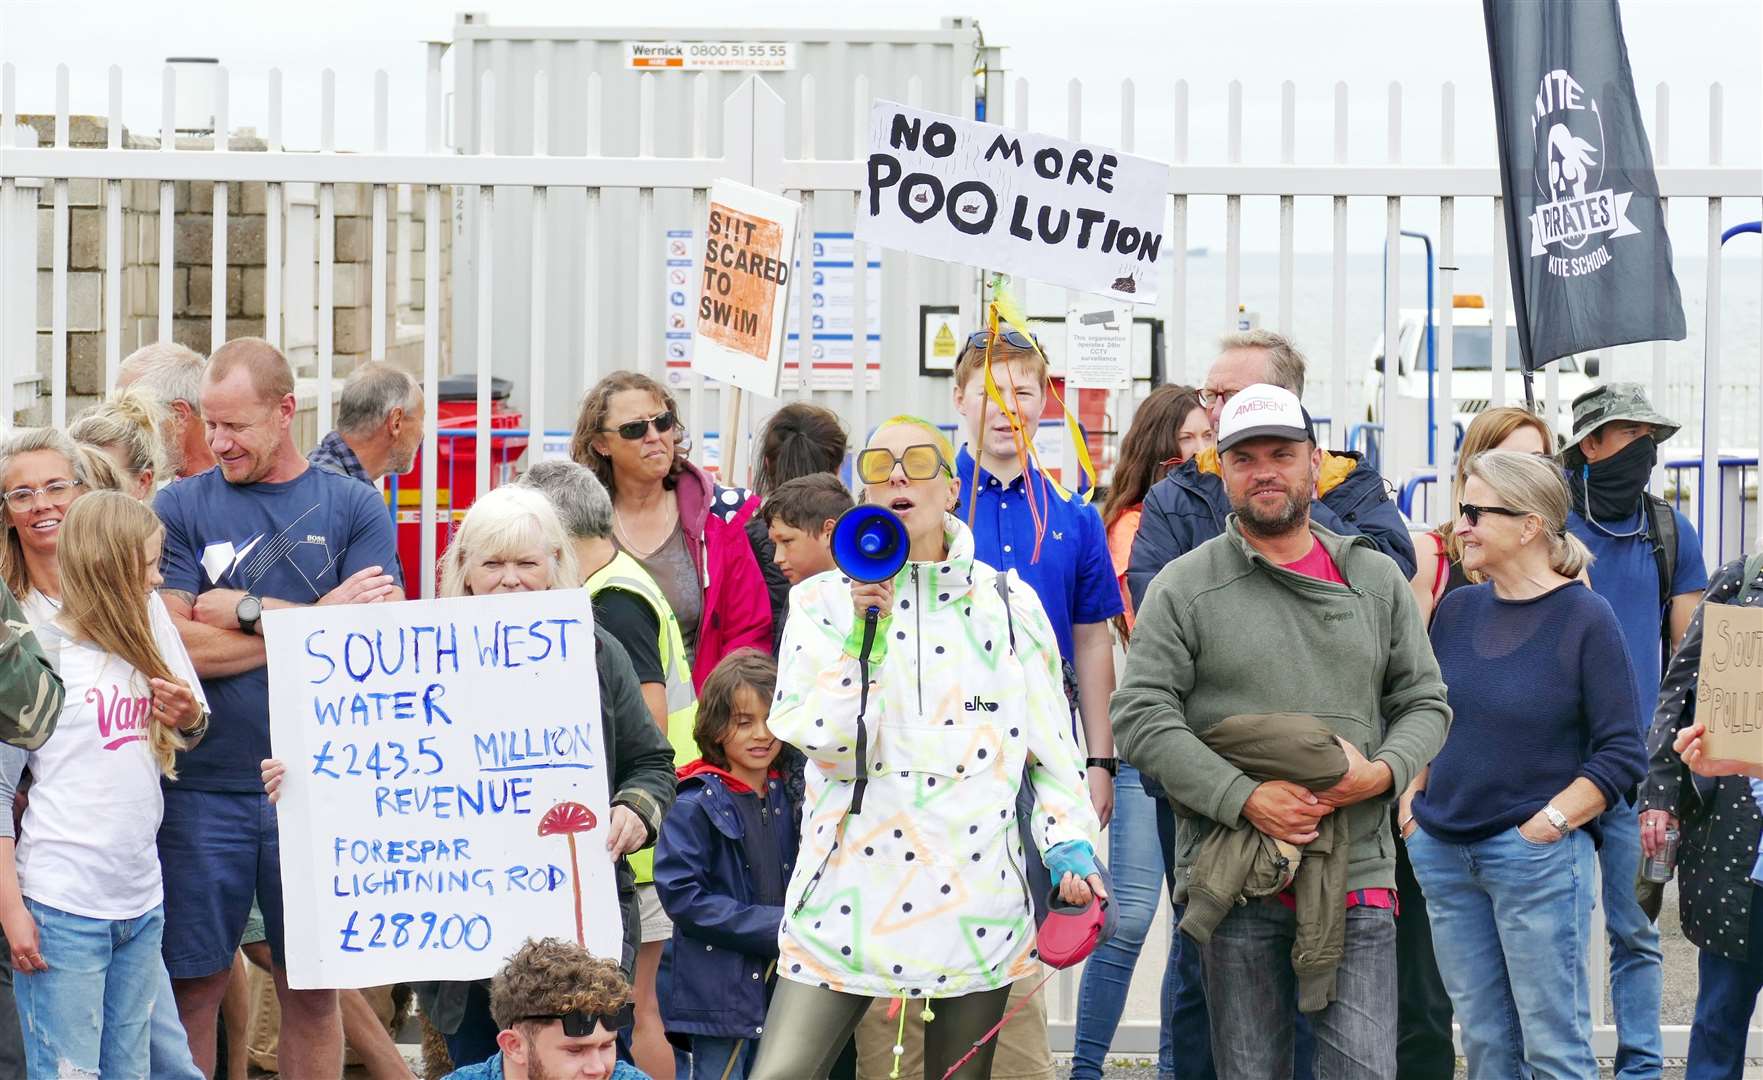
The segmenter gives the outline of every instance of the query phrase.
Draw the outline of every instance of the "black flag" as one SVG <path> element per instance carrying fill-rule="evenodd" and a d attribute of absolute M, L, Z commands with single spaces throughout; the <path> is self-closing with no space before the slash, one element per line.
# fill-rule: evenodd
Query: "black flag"
<path fill-rule="evenodd" d="M 1560 357 L 1600 346 L 1686 337 L 1685 322 L 1648 141 L 1638 106 L 1616 0 L 1484 0 L 1511 274 L 1524 370 L 1533 371 Z"/>

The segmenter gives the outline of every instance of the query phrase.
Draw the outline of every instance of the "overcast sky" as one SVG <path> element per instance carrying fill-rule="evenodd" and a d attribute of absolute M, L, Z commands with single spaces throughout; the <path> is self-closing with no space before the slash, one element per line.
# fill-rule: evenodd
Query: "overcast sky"
<path fill-rule="evenodd" d="M 1173 147 L 1171 93 L 1177 77 L 1190 84 L 1190 161 L 1224 161 L 1226 85 L 1234 78 L 1244 82 L 1245 161 L 1277 161 L 1280 83 L 1289 78 L 1297 87 L 1297 161 L 1328 162 L 1332 156 L 1332 86 L 1337 79 L 1350 83 L 1352 161 L 1386 161 L 1385 110 L 1389 83 L 1404 84 L 1403 160 L 1422 164 L 1439 161 L 1439 87 L 1446 79 L 1456 83 L 1458 163 L 1491 163 L 1495 150 L 1481 5 L 1475 0 L 1395 0 L 1347 3 L 1166 0 L 1107 5 L 1054 0 L 896 0 L 874 5 L 835 0 L 754 0 L 738 5 L 690 0 L 651 0 L 642 6 L 656 28 L 714 26 L 763 30 L 816 26 L 928 29 L 950 13 L 977 16 L 988 43 L 1006 46 L 1005 67 L 1031 81 L 1033 127 L 1064 133 L 1066 82 L 1075 76 L 1085 82 L 1085 141 L 1118 140 L 1120 80 L 1133 79 L 1138 99 L 1137 152 L 1167 160 Z M 408 0 L 304 0 L 298 3 L 215 3 L 208 0 L 0 0 L 0 60 L 14 65 L 20 111 L 51 111 L 56 63 L 69 64 L 73 110 L 104 113 L 109 64 L 125 71 L 125 120 L 132 129 L 158 130 L 160 63 L 170 55 L 218 56 L 232 75 L 232 126 L 264 124 L 264 73 L 273 65 L 284 73 L 285 131 L 289 146 L 316 145 L 319 72 L 327 66 L 338 74 L 338 146 L 365 149 L 371 141 L 371 78 L 378 67 L 390 73 L 393 150 L 421 149 L 424 40 L 449 38 L 457 4 Z M 1758 58 L 1763 52 L 1763 5 L 1756 0 L 1625 0 L 1621 11 L 1643 111 L 1652 127 L 1654 86 L 1672 86 L 1669 163 L 1707 163 L 1709 84 L 1724 84 L 1724 163 L 1763 168 L 1763 119 Z M 543 0 L 486 0 L 470 6 L 504 26 L 578 26 L 621 5 Z M 1253 207 L 1246 223 L 1246 247 L 1270 249 L 1274 209 Z M 1300 211 L 1301 247 L 1327 247 L 1326 212 Z M 1355 248 L 1378 243 L 1378 214 L 1355 213 Z M 1220 242 L 1219 214 L 1196 214 L 1192 242 Z M 1673 232 L 1697 250 L 1700 233 L 1689 215 L 1674 215 Z M 1489 229 L 1472 218 L 1461 225 L 1470 250 Z M 1753 202 L 1728 214 L 1734 220 L 1759 213 Z M 1437 211 L 1416 205 L 1410 215 L 1424 222 Z"/>

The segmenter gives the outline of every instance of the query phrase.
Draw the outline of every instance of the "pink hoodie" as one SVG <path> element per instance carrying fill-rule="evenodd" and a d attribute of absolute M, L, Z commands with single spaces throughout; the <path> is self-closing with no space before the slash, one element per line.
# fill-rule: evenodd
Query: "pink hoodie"
<path fill-rule="evenodd" d="M 695 691 L 722 658 L 738 648 L 751 647 L 771 653 L 771 607 L 764 580 L 743 527 L 758 505 L 758 499 L 742 489 L 717 487 L 708 474 L 689 462 L 677 477 L 676 488 L 681 526 L 705 593 L 693 667 Z"/>

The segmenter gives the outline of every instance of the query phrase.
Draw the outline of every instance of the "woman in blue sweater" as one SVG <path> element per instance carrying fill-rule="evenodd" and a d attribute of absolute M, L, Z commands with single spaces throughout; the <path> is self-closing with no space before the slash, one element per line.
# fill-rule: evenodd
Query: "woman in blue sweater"
<path fill-rule="evenodd" d="M 1456 524 L 1465 570 L 1480 573 L 1485 583 L 1453 591 L 1441 604 L 1430 633 L 1454 714 L 1444 749 L 1401 800 L 1400 826 L 1429 910 L 1439 970 L 1460 1019 L 1470 1076 L 1594 1077 L 1586 965 L 1599 815 L 1629 793 L 1645 774 L 1645 749 L 1634 721 L 1639 709 L 1620 628 L 1609 604 L 1575 579 L 1591 559 L 1584 546 L 1565 531 L 1570 495 L 1558 467 L 1547 459 L 1508 451 L 1488 451 L 1470 461 Z"/>

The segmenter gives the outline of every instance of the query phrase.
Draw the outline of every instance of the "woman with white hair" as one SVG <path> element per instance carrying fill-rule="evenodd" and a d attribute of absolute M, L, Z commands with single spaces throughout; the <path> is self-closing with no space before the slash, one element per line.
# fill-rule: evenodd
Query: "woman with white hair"
<path fill-rule="evenodd" d="M 628 656 L 618 641 L 596 626 L 596 662 L 612 809 L 608 826 L 607 856 L 618 861 L 617 879 L 624 924 L 624 969 L 629 975 L 635 954 L 638 919 L 634 880 L 624 857 L 653 844 L 675 792 L 671 747 L 650 718 Z M 510 485 L 487 492 L 470 509 L 441 561 L 440 594 L 445 598 L 580 587 L 574 551 L 550 501 L 539 490 Z M 454 1063 L 480 1062 L 496 1054 L 498 1026 L 489 1011 L 488 980 L 418 984 L 417 994 L 426 1016 L 445 1039 Z M 284 769 L 277 759 L 263 762 L 265 788 L 275 799 Z"/>
<path fill-rule="evenodd" d="M 1439 969 L 1459 1019 L 1471 1076 L 1593 1077 L 1599 1073 L 1592 1053 L 1586 964 L 1600 815 L 1643 777 L 1647 758 L 1633 719 L 1639 711 L 1621 630 L 1610 604 L 1576 579 L 1592 556 L 1565 528 L 1571 499 L 1562 472 L 1549 458 L 1494 449 L 1469 461 L 1455 527 L 1465 571 L 1484 580 L 1446 595 L 1431 625 L 1431 637 L 1454 718 L 1442 750 L 1402 799 L 1399 821 L 1417 879 L 1425 893 Z"/>

